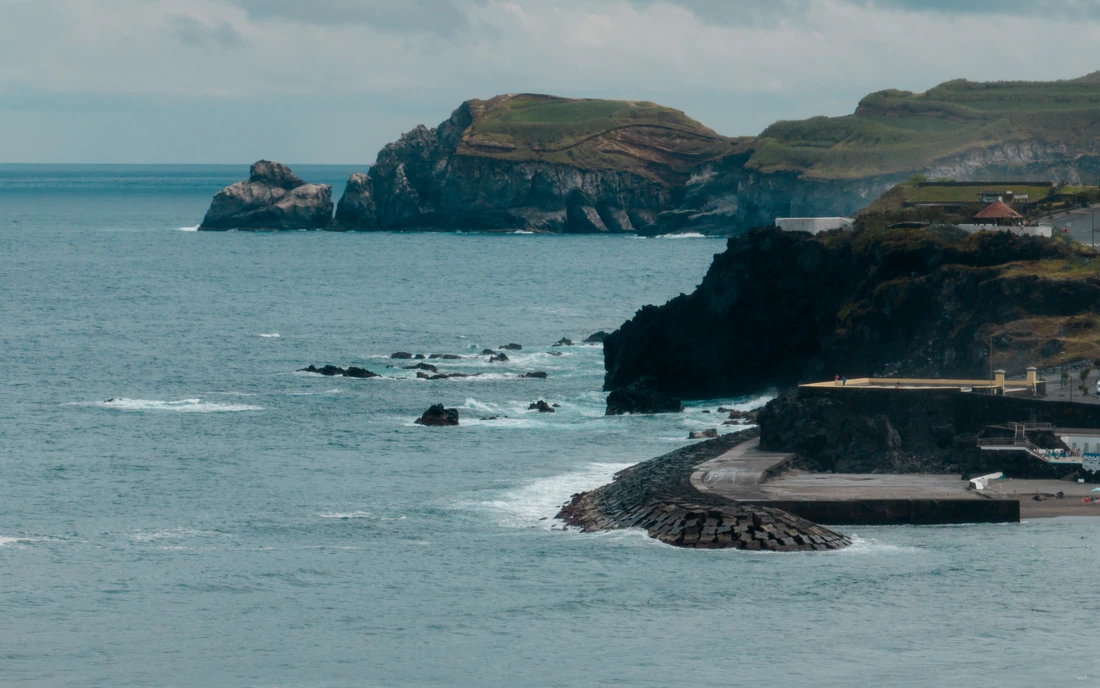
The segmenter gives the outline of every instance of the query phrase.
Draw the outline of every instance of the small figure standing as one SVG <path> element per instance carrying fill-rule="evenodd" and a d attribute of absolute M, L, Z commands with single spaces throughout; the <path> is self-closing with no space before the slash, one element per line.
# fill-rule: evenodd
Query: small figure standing
<path fill-rule="evenodd" d="M 842 386 L 846 386 L 847 379 L 846 376 L 841 378 L 841 384 Z"/>
<path fill-rule="evenodd" d="M 835 385 L 839 386 L 840 384 L 840 376 L 838 373 L 834 378 Z"/>

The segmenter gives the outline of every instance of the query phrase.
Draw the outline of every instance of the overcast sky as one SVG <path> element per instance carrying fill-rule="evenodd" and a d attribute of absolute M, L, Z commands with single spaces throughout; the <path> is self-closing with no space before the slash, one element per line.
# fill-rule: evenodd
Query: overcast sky
<path fill-rule="evenodd" d="M 1100 68 L 1100 0 L 978 2 L 973 0 L 0 0 L 0 162 L 245 163 L 264 157 L 295 163 L 372 163 L 379 148 L 420 122 L 435 127 L 463 100 L 513 92 L 651 100 L 679 109 L 725 135 L 754 135 L 774 120 L 850 113 L 865 93 L 891 87 L 920 91 L 953 77 L 979 80 L 1072 78 Z"/>

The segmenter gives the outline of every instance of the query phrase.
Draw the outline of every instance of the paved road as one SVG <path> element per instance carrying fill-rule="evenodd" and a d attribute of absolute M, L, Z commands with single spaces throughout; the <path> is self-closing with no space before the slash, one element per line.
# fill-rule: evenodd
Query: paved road
<path fill-rule="evenodd" d="M 1100 207 L 1093 206 L 1093 209 L 1080 209 L 1067 214 L 1056 216 L 1048 222 L 1053 225 L 1055 234 L 1062 232 L 1064 227 L 1068 227 L 1070 236 L 1081 243 L 1088 245 L 1093 245 L 1093 210 L 1096 215 L 1096 237 L 1097 245 L 1100 245 Z M 1049 221 L 1042 220 L 1043 224 Z"/>

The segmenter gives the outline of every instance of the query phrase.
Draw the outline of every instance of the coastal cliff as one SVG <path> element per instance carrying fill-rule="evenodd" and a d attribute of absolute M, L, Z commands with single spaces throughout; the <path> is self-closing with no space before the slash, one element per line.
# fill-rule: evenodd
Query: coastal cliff
<path fill-rule="evenodd" d="M 288 166 L 262 159 L 251 166 L 249 179 L 232 185 L 217 193 L 199 228 L 204 230 L 254 229 L 263 230 L 294 229 L 316 229 L 326 227 L 331 221 L 333 209 L 330 186 L 306 183 L 295 175 Z"/>
<path fill-rule="evenodd" d="M 571 99 L 525 94 L 500 96 L 487 101 L 473 100 L 463 103 L 450 118 L 432 130 L 420 125 L 384 148 L 368 172 L 353 175 L 337 208 L 333 228 L 344 230 L 405 229 L 516 229 L 576 233 L 632 232 L 654 221 L 658 213 L 673 206 L 675 193 L 699 163 L 719 158 L 737 147 L 737 140 L 723 137 L 676 111 L 646 102 Z"/>
<path fill-rule="evenodd" d="M 1011 179 L 1092 184 L 1100 175 L 1100 78 L 1093 76 L 1054 82 L 947 82 L 921 93 L 887 89 L 864 97 L 851 115 L 776 122 L 755 137 L 722 136 L 679 111 L 650 102 L 567 98 L 535 94 L 510 94 L 465 101 L 437 128 L 418 126 L 383 148 L 370 168 L 352 175 L 333 215 L 328 188 L 305 184 L 289 173 L 265 171 L 218 194 L 201 228 L 323 228 L 335 230 L 522 230 L 563 233 L 636 233 L 649 236 L 689 232 L 730 237 L 775 222 L 777 217 L 854 215 L 898 183 L 917 175 L 961 181 Z"/>
<path fill-rule="evenodd" d="M 653 389 L 683 398 L 713 398 L 751 393 L 808 380 L 873 375 L 979 378 L 988 376 L 990 337 L 996 366 L 1021 371 L 1028 365 L 1043 367 L 1100 354 L 1100 264 L 1092 251 L 1068 241 L 995 233 L 966 234 L 958 230 L 861 229 L 816 235 L 772 229 L 758 229 L 729 240 L 726 251 L 716 256 L 703 281 L 692 294 L 677 297 L 662 306 L 646 306 L 605 340 L 605 390 L 612 391 L 644 381 Z"/>

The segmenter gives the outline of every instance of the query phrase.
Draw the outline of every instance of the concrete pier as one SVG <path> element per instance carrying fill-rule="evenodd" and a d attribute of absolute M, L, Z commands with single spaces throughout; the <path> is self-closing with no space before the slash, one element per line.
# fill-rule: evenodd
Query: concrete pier
<path fill-rule="evenodd" d="M 893 474 L 821 474 L 790 470 L 780 473 L 793 458 L 792 454 L 760 451 L 758 439 L 752 439 L 696 467 L 691 477 L 691 485 L 701 492 L 741 503 L 778 509 L 824 525 L 866 525 L 1016 522 L 1020 521 L 1020 500 L 1016 497 L 1001 493 L 971 491 L 961 475 Z"/>

